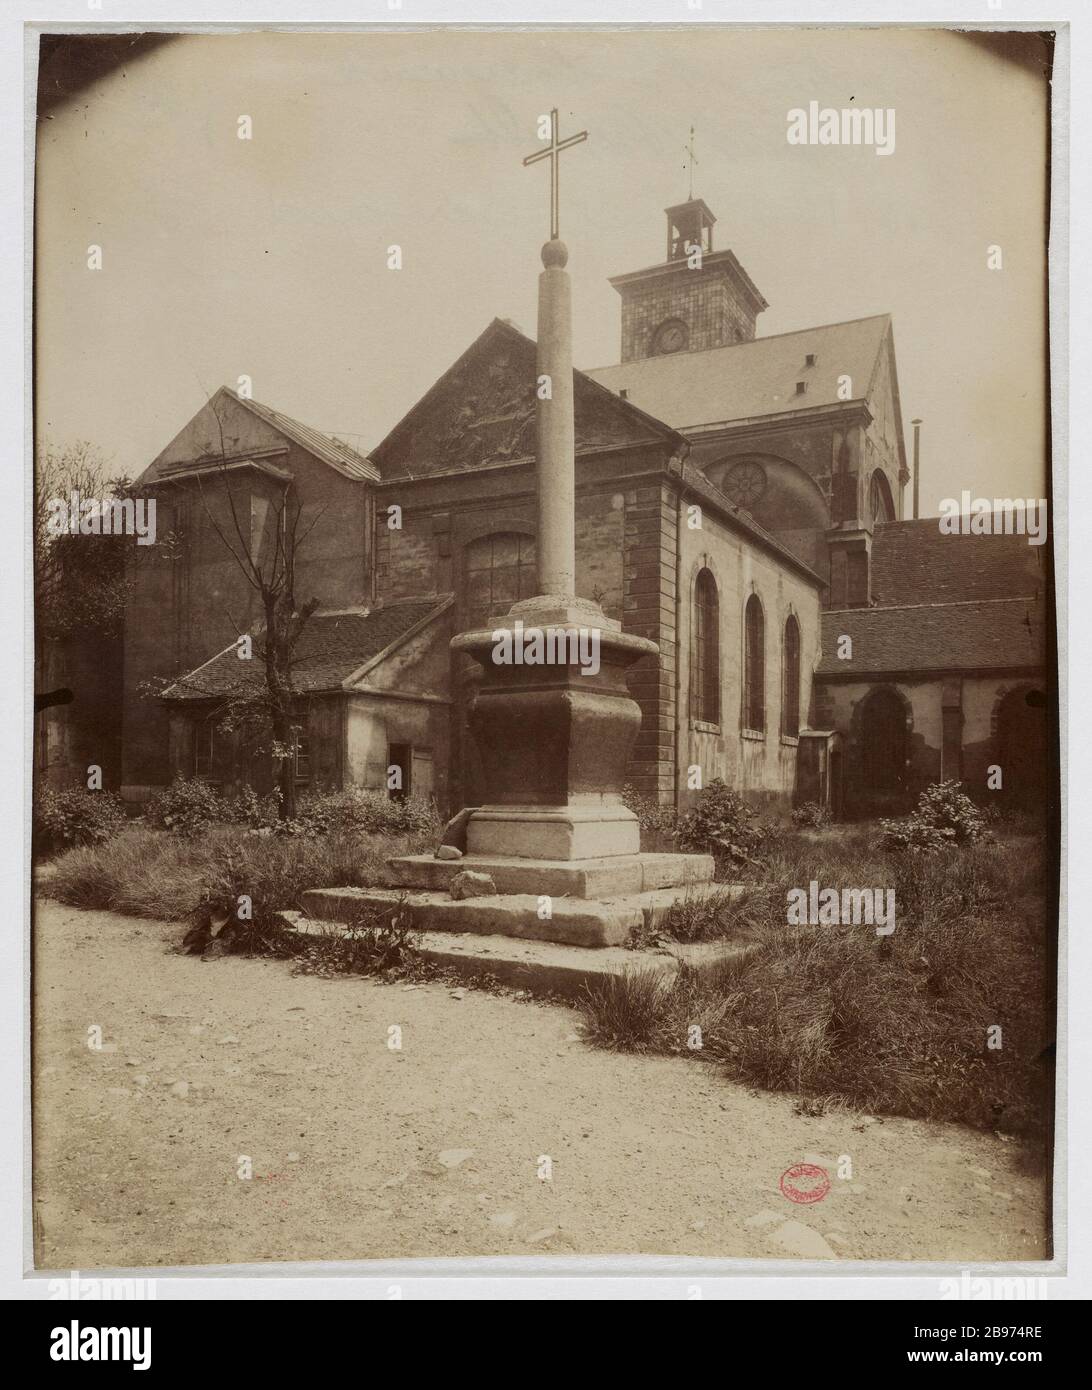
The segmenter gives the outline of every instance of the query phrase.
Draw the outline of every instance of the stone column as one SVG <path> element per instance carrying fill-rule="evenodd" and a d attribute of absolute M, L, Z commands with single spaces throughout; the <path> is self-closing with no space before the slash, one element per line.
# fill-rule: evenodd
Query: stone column
<path fill-rule="evenodd" d="M 470 710 L 469 727 L 481 754 L 486 791 L 484 802 L 469 818 L 466 844 L 471 855 L 566 861 L 637 854 L 639 847 L 639 825 L 620 797 L 627 761 L 640 726 L 641 711 L 627 689 L 626 672 L 635 661 L 659 652 L 655 642 L 622 632 L 620 623 L 575 591 L 575 445 L 570 288 L 565 245 L 554 238 L 543 247 L 539 294 L 536 423 L 537 427 L 538 595 L 515 603 L 506 614 L 491 617 L 489 627 L 453 637 L 452 647 L 473 657 L 482 667 L 481 685 Z M 566 656 L 545 660 L 524 653 L 523 645 L 530 632 L 540 644 L 549 635 L 567 637 Z M 582 666 L 574 659 L 572 640 L 595 655 Z M 506 633 L 511 639 L 512 660 L 504 656 Z"/>
<path fill-rule="evenodd" d="M 570 280 L 565 268 L 569 254 L 563 242 L 554 238 L 543 246 L 541 254 L 544 268 L 539 277 L 536 417 L 538 526 L 537 549 L 538 594 L 571 599 L 575 594 L 575 487 L 571 296 Z"/>

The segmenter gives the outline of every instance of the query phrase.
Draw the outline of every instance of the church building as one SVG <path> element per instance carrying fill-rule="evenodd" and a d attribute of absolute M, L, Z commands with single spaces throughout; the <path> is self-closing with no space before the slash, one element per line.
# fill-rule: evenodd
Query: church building
<path fill-rule="evenodd" d="M 906 517 L 907 468 L 892 322 L 885 314 L 760 338 L 755 329 L 767 302 L 731 249 L 714 249 L 715 216 L 700 198 L 668 209 L 665 261 L 612 279 L 621 302 L 620 362 L 574 375 L 577 591 L 659 650 L 634 664 L 627 679 L 643 719 L 625 779 L 638 793 L 681 809 L 716 776 L 772 811 L 813 800 L 845 815 L 897 809 L 942 775 L 984 794 L 990 766 L 1011 768 L 1011 790 L 1034 795 L 1046 747 L 1044 551 L 1021 536 L 942 536 L 937 520 Z M 319 602 L 294 656 L 299 719 L 294 768 L 300 788 L 387 787 L 390 766 L 402 769 L 402 794 L 434 797 L 445 812 L 478 803 L 482 777 L 466 721 L 478 667 L 450 649 L 451 638 L 502 613 L 535 590 L 535 342 L 497 317 L 368 456 L 224 387 L 161 453 L 138 482 L 160 507 L 155 562 L 140 565 L 125 630 L 119 766 L 111 777 L 127 799 L 138 802 L 176 775 L 205 777 L 221 786 L 270 784 L 269 764 L 223 727 L 222 712 L 254 672 L 240 659 L 238 639 L 262 617 L 224 537 L 238 536 L 257 565 L 283 543 L 271 521 L 289 489 L 309 530 L 296 555 L 295 598 Z M 163 695 L 149 692 L 163 677 L 176 678 Z"/>

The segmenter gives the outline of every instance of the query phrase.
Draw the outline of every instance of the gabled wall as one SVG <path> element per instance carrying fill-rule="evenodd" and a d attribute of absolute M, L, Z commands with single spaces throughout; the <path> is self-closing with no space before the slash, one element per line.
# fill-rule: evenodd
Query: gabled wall
<path fill-rule="evenodd" d="M 149 788 L 170 780 L 166 713 L 154 700 L 143 695 L 141 686 L 157 677 L 184 674 L 214 655 L 260 619 L 257 598 L 216 529 L 240 548 L 229 500 L 230 493 L 244 535 L 249 532 L 251 497 L 271 500 L 281 494 L 279 481 L 251 468 L 205 474 L 200 480 L 164 482 L 150 469 L 141 491 L 157 499 L 157 542 L 134 573 L 135 589 L 126 617 L 122 705 L 122 784 L 128 798 L 141 800 Z M 268 464 L 292 475 L 303 514 L 299 534 L 314 520 L 314 528 L 299 548 L 295 595 L 300 602 L 316 597 L 324 608 L 357 606 L 370 600 L 369 550 L 372 527 L 369 485 L 340 474 L 230 399 L 221 397 L 229 451 L 260 451 Z M 219 435 L 211 436 L 208 407 L 172 443 L 157 462 L 182 460 L 189 449 L 196 459 L 210 442 L 219 449 Z M 274 540 L 268 529 L 262 540 L 267 552 Z M 170 531 L 177 533 L 177 544 L 167 544 Z"/>

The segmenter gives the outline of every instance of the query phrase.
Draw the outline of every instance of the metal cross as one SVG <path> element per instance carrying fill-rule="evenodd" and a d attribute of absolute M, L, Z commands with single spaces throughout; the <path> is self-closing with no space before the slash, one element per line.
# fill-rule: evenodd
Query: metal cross
<path fill-rule="evenodd" d="M 555 107 L 550 113 L 551 129 L 550 143 L 548 147 L 524 158 L 522 162 L 525 167 L 547 158 L 551 160 L 551 238 L 556 240 L 559 236 L 559 156 L 561 151 L 588 139 L 588 132 L 584 131 L 560 141 L 558 137 L 558 111 Z"/>
<path fill-rule="evenodd" d="M 693 178 L 694 166 L 698 161 L 694 151 L 694 145 L 695 131 L 692 125 L 689 132 L 690 136 L 689 144 L 685 147 L 689 155 L 689 199 L 693 201 Z"/>

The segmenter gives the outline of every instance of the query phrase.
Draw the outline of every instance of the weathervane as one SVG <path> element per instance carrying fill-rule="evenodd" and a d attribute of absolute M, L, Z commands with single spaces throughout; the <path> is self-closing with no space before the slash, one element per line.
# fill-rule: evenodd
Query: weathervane
<path fill-rule="evenodd" d="M 689 143 L 685 148 L 689 155 L 689 200 L 693 201 L 693 181 L 694 165 L 698 162 L 694 149 L 695 129 L 691 125 L 689 134 L 690 136 Z"/>
<path fill-rule="evenodd" d="M 559 156 L 561 151 L 588 139 L 588 131 L 583 131 L 564 140 L 559 140 L 558 123 L 558 111 L 555 107 L 550 113 L 550 123 L 551 133 L 549 146 L 524 158 L 522 162 L 525 167 L 545 159 L 551 159 L 551 239 L 555 240 L 559 239 Z"/>

